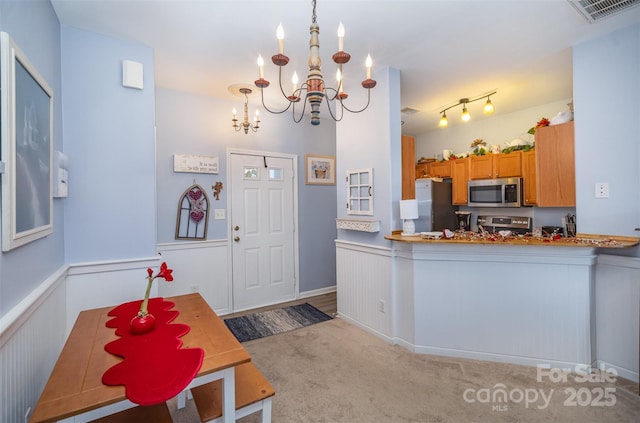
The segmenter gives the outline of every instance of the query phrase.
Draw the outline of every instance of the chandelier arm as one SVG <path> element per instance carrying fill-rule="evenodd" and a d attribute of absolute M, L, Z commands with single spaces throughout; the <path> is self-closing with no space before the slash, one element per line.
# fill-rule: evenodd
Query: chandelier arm
<path fill-rule="evenodd" d="M 288 99 L 288 97 L 283 88 L 282 81 L 282 70 L 283 66 L 278 66 L 279 68 L 279 87 L 281 92 L 283 96 L 284 97 Z M 289 100 L 290 102 L 291 104 L 291 100 Z"/>
<path fill-rule="evenodd" d="M 344 105 L 343 105 L 341 100 L 335 100 L 336 103 L 340 102 L 340 107 L 341 111 L 340 116 L 339 118 L 336 117 L 337 113 L 337 103 L 336 106 L 336 111 L 335 116 L 330 106 L 330 101 L 327 101 L 327 108 L 332 119 L 337 122 L 341 121 L 344 115 Z"/>
<path fill-rule="evenodd" d="M 289 101 L 289 102 L 288 106 L 284 109 L 280 111 L 272 110 L 267 107 L 264 101 L 264 95 L 262 87 L 261 90 L 261 98 L 263 107 L 270 113 L 275 114 L 281 114 L 287 111 L 291 106 L 292 102 Z"/>
<path fill-rule="evenodd" d="M 298 119 L 296 119 L 295 110 L 295 104 L 293 105 L 292 112 L 292 118 L 295 123 L 300 123 L 303 117 L 304 117 L 304 113 L 306 109 L 306 105 L 307 101 L 303 102 L 303 109 L 301 114 L 300 114 Z"/>
<path fill-rule="evenodd" d="M 350 109 L 345 105 L 341 102 L 342 105 L 344 109 L 351 113 L 359 113 L 367 109 L 370 103 L 370 89 L 367 89 L 367 94 L 368 94 L 367 98 L 367 102 L 365 106 L 359 110 L 354 110 Z"/>
<path fill-rule="evenodd" d="M 332 101 L 337 100 L 337 99 L 339 92 L 339 91 L 331 87 L 327 88 L 326 86 L 325 89 L 325 96 L 327 100 Z M 328 96 L 329 91 L 330 91 L 334 92 L 333 97 L 329 98 L 329 94 Z"/>

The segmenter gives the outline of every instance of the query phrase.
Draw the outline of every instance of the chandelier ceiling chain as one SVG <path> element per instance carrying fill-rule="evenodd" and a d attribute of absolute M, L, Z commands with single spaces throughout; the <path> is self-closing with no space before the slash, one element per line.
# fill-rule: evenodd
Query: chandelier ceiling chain
<path fill-rule="evenodd" d="M 448 124 L 448 120 L 446 115 L 446 111 L 452 108 L 457 106 L 462 105 L 463 108 L 461 116 L 461 120 L 464 122 L 468 122 L 471 116 L 467 109 L 467 104 L 486 98 L 487 100 L 484 107 L 484 113 L 489 114 L 493 113 L 495 109 L 489 97 L 498 93 L 495 90 L 487 94 L 473 98 L 461 98 L 457 103 L 446 108 L 440 111 L 439 113 L 442 114 L 439 124 L 440 127 L 446 127 Z"/>
<path fill-rule="evenodd" d="M 338 66 L 336 77 L 338 84 L 337 88 L 327 87 L 321 71 L 321 60 L 319 52 L 319 27 L 317 23 L 316 6 L 316 0 L 312 0 L 312 22 L 310 26 L 309 62 L 309 70 L 306 80 L 298 87 L 298 77 L 296 72 L 293 73 L 292 82 L 293 86 L 292 93 L 288 96 L 282 84 L 282 68 L 288 64 L 289 58 L 284 53 L 284 31 L 280 23 L 276 32 L 278 41 L 279 53 L 272 56 L 272 62 L 279 67 L 279 86 L 282 94 L 288 102 L 287 106 L 282 110 L 273 110 L 266 105 L 264 99 L 264 88 L 268 87 L 271 83 L 264 78 L 264 60 L 260 54 L 258 58 L 259 79 L 254 82 L 261 91 L 262 106 L 269 112 L 275 114 L 283 113 L 293 106 L 292 112 L 294 123 L 300 123 L 308 102 L 311 109 L 311 125 L 320 125 L 320 106 L 326 97 L 327 108 L 331 117 L 335 121 L 341 121 L 345 111 L 352 113 L 359 113 L 365 110 L 370 104 L 370 90 L 376 86 L 377 82 L 371 78 L 372 59 L 368 54 L 366 61 L 366 79 L 360 83 L 367 91 L 367 103 L 362 109 L 350 109 L 343 102 L 349 95 L 343 91 L 343 79 L 342 66 L 350 61 L 350 55 L 343 51 L 344 28 L 341 22 L 338 29 L 339 49 L 331 58 Z M 304 99 L 300 116 L 296 117 L 296 104 L 303 99 L 304 91 Z M 336 101 L 333 111 L 329 102 Z"/>

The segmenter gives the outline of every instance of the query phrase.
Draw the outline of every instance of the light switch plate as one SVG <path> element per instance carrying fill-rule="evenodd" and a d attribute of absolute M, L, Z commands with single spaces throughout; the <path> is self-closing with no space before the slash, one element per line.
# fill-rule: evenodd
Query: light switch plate
<path fill-rule="evenodd" d="M 220 220 L 225 219 L 225 210 L 223 209 L 214 209 L 214 219 L 216 220 Z"/>

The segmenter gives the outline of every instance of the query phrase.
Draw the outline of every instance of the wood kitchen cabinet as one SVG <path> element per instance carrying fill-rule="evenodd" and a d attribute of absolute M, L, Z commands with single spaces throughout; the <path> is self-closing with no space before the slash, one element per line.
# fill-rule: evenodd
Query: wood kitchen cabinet
<path fill-rule="evenodd" d="M 415 199 L 415 181 L 416 177 L 415 158 L 415 137 L 403 135 L 401 139 L 401 146 L 402 190 L 402 199 Z"/>
<path fill-rule="evenodd" d="M 538 207 L 575 207 L 576 202 L 575 183 L 575 159 L 574 136 L 574 121 L 567 123 L 538 128 L 535 134 L 536 189 L 537 203 Z"/>
<path fill-rule="evenodd" d="M 522 177 L 522 151 L 514 151 L 510 153 L 494 155 L 494 177 L 497 178 Z"/>
<path fill-rule="evenodd" d="M 418 179 L 428 177 L 428 167 L 429 163 L 417 163 L 415 166 L 415 179 Z"/>
<path fill-rule="evenodd" d="M 473 180 L 476 179 L 493 179 L 493 155 L 486 155 L 484 156 L 473 156 L 470 158 L 469 175 L 469 179 Z"/>
<path fill-rule="evenodd" d="M 529 150 L 531 151 L 522 152 L 522 166 L 523 186 L 522 201 L 524 205 L 529 206 L 537 205 L 536 184 L 536 167 L 535 150 Z"/>
<path fill-rule="evenodd" d="M 452 204 L 457 205 L 466 205 L 468 202 L 468 191 L 469 169 L 471 159 L 467 158 L 462 159 L 451 160 L 452 188 Z"/>
<path fill-rule="evenodd" d="M 469 179 L 488 179 L 514 177 L 518 177 L 522 176 L 522 151 L 516 151 L 505 154 L 490 154 L 483 156 L 472 156 L 470 160 Z"/>
<path fill-rule="evenodd" d="M 428 176 L 430 177 L 451 178 L 451 161 L 447 160 L 445 161 L 435 162 L 429 163 L 428 168 Z"/>

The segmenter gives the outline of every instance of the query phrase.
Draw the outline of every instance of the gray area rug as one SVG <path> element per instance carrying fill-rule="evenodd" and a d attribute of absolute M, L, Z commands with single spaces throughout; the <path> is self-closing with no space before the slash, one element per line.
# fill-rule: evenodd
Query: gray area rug
<path fill-rule="evenodd" d="M 275 388 L 272 418 L 273 423 L 425 423 L 429 422 L 452 423 L 617 423 L 621 422 L 636 423 L 640 420 L 640 397 L 637 393 L 637 383 L 633 391 L 623 387 L 625 381 L 619 378 L 616 383 L 579 381 L 574 374 L 569 374 L 566 381 L 556 383 L 545 376 L 539 382 L 535 367 L 413 353 L 399 346 L 392 345 L 339 318 L 285 333 L 248 342 L 243 345 L 252 356 L 252 361 Z M 176 410 L 173 402 L 170 407 L 176 423 L 198 423 L 199 419 L 190 400 L 186 409 Z M 258 414 L 239 419 L 237 423 L 259 423 Z M 606 388 L 610 399 L 599 396 Z M 506 389 L 507 397 L 497 394 Z"/>
<path fill-rule="evenodd" d="M 304 302 L 304 304 L 256 313 L 245 316 L 237 317 L 224 320 L 225 324 L 240 342 L 244 342 L 289 331 L 332 319 L 331 317 L 309 304 Z"/>

